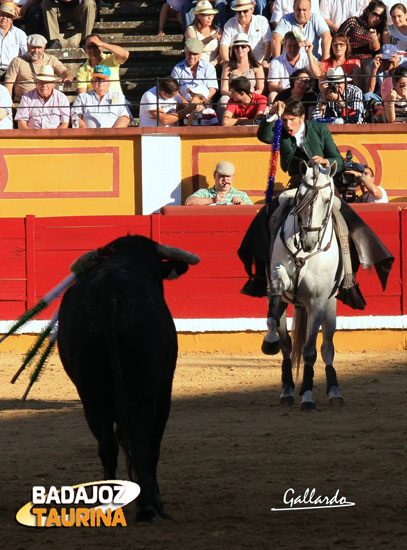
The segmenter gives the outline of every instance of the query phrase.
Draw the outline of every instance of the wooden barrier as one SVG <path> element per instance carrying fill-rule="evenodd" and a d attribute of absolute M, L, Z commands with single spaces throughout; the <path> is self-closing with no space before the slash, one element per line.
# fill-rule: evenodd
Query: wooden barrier
<path fill-rule="evenodd" d="M 257 126 L 234 128 L 164 128 L 86 129 L 4 131 L 0 132 L 0 192 L 1 204 L 0 217 L 19 218 L 31 213 L 37 217 L 91 215 L 120 215 L 149 214 L 166 205 L 183 203 L 186 197 L 199 187 L 212 186 L 215 164 L 220 160 L 232 161 L 236 167 L 234 186 L 247 192 L 255 204 L 263 203 L 271 148 L 257 140 Z M 333 137 L 343 155 L 349 149 L 353 152 L 355 161 L 369 164 L 376 171 L 376 181 L 386 188 L 390 201 L 407 201 L 407 188 L 405 181 L 406 124 L 397 124 L 331 126 Z M 276 189 L 280 190 L 287 184 L 287 175 L 278 168 L 276 176 Z"/>
<path fill-rule="evenodd" d="M 198 254 L 202 261 L 178 281 L 166 283 L 166 295 L 173 316 L 178 319 L 207 319 L 206 330 L 210 330 L 215 319 L 263 319 L 265 315 L 265 300 L 249 298 L 239 292 L 246 280 L 246 275 L 236 253 L 244 233 L 256 212 L 230 215 L 235 207 L 225 207 L 227 213 L 222 213 L 223 208 L 207 208 L 206 212 L 213 211 L 213 215 L 172 215 L 46 218 L 0 219 L 1 238 L 0 243 L 0 320 L 15 320 L 25 309 L 31 307 L 58 282 L 68 274 L 68 265 L 79 255 L 128 233 L 145 235 L 165 244 L 176 246 Z M 399 318 L 407 314 L 407 211 L 390 205 L 356 208 L 364 220 L 372 227 L 396 257 L 385 294 L 383 293 L 376 275 L 360 270 L 357 276 L 368 304 L 363 312 L 356 311 L 339 304 L 338 314 L 346 317 L 369 316 L 391 316 Z M 50 319 L 51 312 L 46 310 L 39 318 Z M 191 212 L 195 207 L 184 207 L 183 212 Z"/>

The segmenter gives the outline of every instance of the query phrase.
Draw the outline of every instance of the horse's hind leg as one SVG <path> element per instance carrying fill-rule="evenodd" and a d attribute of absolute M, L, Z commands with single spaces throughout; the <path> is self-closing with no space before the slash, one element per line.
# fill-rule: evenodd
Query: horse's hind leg
<path fill-rule="evenodd" d="M 321 348 L 321 354 L 325 364 L 325 368 L 327 384 L 326 390 L 330 406 L 339 407 L 343 405 L 343 398 L 339 391 L 338 383 L 335 368 L 333 367 L 334 353 L 333 337 L 336 329 L 336 307 L 337 303 L 335 297 L 331 297 L 329 301 L 326 315 L 322 326 L 323 342 Z"/>
<path fill-rule="evenodd" d="M 295 312 L 295 321 L 296 325 L 295 332 L 295 339 L 300 342 L 303 338 L 302 334 L 306 326 L 306 332 L 305 343 L 303 349 L 304 366 L 303 377 L 300 393 L 302 397 L 301 406 L 301 410 L 306 411 L 311 411 L 316 409 L 312 394 L 313 388 L 314 365 L 317 357 L 316 344 L 317 335 L 324 315 L 325 309 L 311 303 L 308 314 L 304 308 L 297 308 Z"/>

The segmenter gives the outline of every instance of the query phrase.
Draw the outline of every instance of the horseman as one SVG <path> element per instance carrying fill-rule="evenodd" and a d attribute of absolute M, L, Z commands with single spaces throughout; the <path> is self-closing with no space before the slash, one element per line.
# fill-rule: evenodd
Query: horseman
<path fill-rule="evenodd" d="M 281 116 L 283 126 L 281 134 L 280 151 L 280 162 L 282 170 L 290 175 L 289 189 L 296 189 L 301 182 L 300 165 L 302 161 L 313 161 L 326 167 L 336 161 L 339 173 L 344 169 L 344 163 L 327 125 L 305 120 L 305 112 L 303 104 L 297 100 L 292 100 L 286 104 L 279 101 L 272 105 L 272 117 L 261 122 L 258 132 L 258 139 L 264 143 L 273 144 L 275 129 L 274 121 Z M 272 231 L 272 240 L 282 222 L 281 209 L 277 209 L 280 203 L 277 197 L 270 205 L 262 208 L 251 224 L 238 250 L 238 254 L 249 276 L 249 280 L 242 289 L 241 293 L 256 297 L 266 296 L 267 281 L 266 274 L 266 267 L 270 250 L 270 227 Z M 349 231 L 353 273 L 357 271 L 360 263 L 363 268 L 374 266 L 384 289 L 394 258 L 372 231 L 343 199 L 340 208 L 340 214 L 344 221 L 341 235 L 337 235 L 342 244 L 342 255 L 344 251 L 344 244 L 348 239 L 346 225 Z M 364 310 L 365 302 L 356 284 L 345 290 L 341 289 L 337 297 L 351 307 Z M 256 269 L 254 275 L 252 269 L 253 263 Z"/>

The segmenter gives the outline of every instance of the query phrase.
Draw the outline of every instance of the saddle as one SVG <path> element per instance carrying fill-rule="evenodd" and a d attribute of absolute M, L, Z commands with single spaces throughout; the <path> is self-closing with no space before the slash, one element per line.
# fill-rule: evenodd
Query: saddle
<path fill-rule="evenodd" d="M 361 264 L 364 269 L 374 266 L 384 291 L 393 262 L 394 257 L 372 230 L 365 223 L 347 203 L 338 199 L 340 206 L 339 210 L 348 232 L 349 236 L 347 240 L 351 261 L 351 269 L 353 281 L 353 286 L 346 288 L 340 287 L 337 298 L 345 304 L 354 309 L 364 309 L 366 303 L 360 290 L 359 284 L 353 280 Z M 272 223 L 274 238 L 283 220 L 283 212 L 275 214 L 281 205 L 274 199 L 272 206 L 264 206 L 254 218 L 245 235 L 238 251 L 239 258 L 243 263 L 249 278 L 240 293 L 255 297 L 262 297 L 267 296 L 267 286 L 266 267 L 269 262 L 271 241 L 270 226 L 270 220 L 274 213 L 274 219 Z M 340 250 L 347 255 L 346 246 L 342 245 Z M 345 236 L 339 237 L 339 243 L 345 243 Z M 339 233 L 344 233 L 341 221 Z M 287 214 L 290 206 L 286 204 Z M 255 268 L 255 273 L 253 273 L 253 263 Z M 288 190 L 289 193 L 296 190 Z M 281 215 L 281 220 L 279 225 L 279 219 Z"/>

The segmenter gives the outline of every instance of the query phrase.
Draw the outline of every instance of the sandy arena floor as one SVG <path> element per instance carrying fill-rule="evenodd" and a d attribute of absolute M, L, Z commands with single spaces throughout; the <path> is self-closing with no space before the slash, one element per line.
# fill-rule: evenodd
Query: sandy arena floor
<path fill-rule="evenodd" d="M 21 354 L 4 353 L 0 355 L 1 455 L 0 546 L 15 550 L 59 549 L 199 550 L 282 549 L 407 549 L 406 507 L 407 483 L 406 439 L 407 423 L 407 351 L 402 352 L 337 354 L 336 366 L 345 402 L 344 409 L 330 410 L 326 403 L 322 362 L 317 362 L 315 395 L 319 409 L 313 413 L 302 413 L 297 406 L 287 410 L 279 406 L 280 360 L 259 355 L 222 356 L 189 354 L 180 357 L 176 373 L 171 416 L 163 442 L 160 469 L 161 492 L 172 520 L 161 520 L 151 525 L 134 525 L 133 508 L 125 509 L 128 528 L 100 528 L 38 529 L 21 527 L 15 520 L 16 511 L 30 500 L 32 485 L 68 485 L 101 479 L 101 470 L 95 443 L 88 429 L 74 388 L 64 373 L 55 354 L 25 404 L 19 400 L 26 387 L 26 375 L 12 387 L 8 382 L 21 363 Z M 290 487 L 300 496 L 308 487 L 323 496 L 333 496 L 337 490 L 356 506 L 342 509 L 272 512 L 270 508 L 283 506 L 283 495 Z M 126 479 L 125 468 L 121 460 L 118 477 Z"/>

